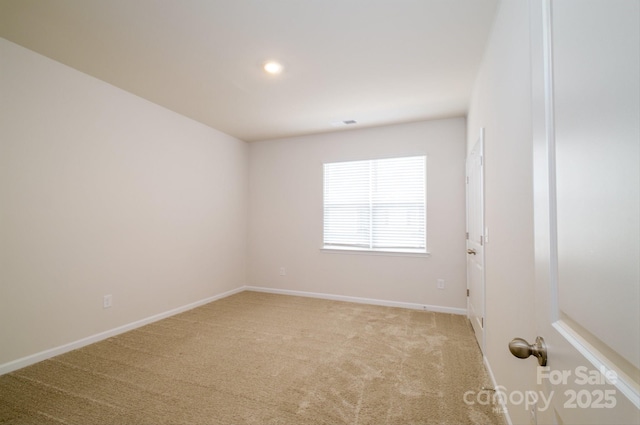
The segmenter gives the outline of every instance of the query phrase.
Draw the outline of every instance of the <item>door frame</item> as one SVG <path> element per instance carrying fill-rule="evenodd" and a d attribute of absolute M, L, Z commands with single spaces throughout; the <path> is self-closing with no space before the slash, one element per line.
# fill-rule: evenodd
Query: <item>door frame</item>
<path fill-rule="evenodd" d="M 469 203 L 469 170 L 471 154 L 478 147 L 480 156 L 480 181 L 479 208 L 481 225 L 480 225 L 483 250 L 481 258 L 482 269 L 481 280 L 482 293 L 480 303 L 482 310 L 482 323 L 480 335 L 480 340 L 477 341 L 483 355 L 485 355 L 486 331 L 486 323 L 484 320 L 486 317 L 486 276 L 485 267 L 486 265 L 484 247 L 486 244 L 485 219 L 484 178 L 484 151 L 485 127 L 480 127 L 479 134 L 467 156 L 465 167 L 466 197 L 466 248 L 469 249 L 469 224 L 470 218 Z M 466 261 L 467 269 L 467 316 L 473 328 L 472 319 L 470 316 L 470 276 L 469 261 L 467 257 Z M 478 335 L 474 330 L 474 334 L 478 339 Z"/>

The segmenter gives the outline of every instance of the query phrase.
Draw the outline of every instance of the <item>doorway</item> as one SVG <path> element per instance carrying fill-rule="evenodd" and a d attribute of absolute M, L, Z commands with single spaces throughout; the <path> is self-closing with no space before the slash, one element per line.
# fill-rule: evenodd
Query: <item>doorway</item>
<path fill-rule="evenodd" d="M 484 355 L 485 349 L 484 327 L 485 303 L 484 232 L 484 175 L 483 170 L 484 128 L 480 128 L 480 133 L 467 159 L 466 171 L 467 221 L 466 245 L 467 249 L 467 306 L 468 316 L 479 345 Z"/>

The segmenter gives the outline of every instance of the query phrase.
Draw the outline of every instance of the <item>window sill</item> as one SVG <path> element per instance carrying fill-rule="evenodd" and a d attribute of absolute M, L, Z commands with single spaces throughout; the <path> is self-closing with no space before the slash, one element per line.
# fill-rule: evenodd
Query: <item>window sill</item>
<path fill-rule="evenodd" d="M 321 252 L 331 254 L 349 254 L 362 255 L 385 256 L 417 257 L 428 257 L 432 254 L 429 252 L 402 251 L 380 250 L 371 250 L 352 248 L 347 248 L 321 247 L 320 250 Z"/>

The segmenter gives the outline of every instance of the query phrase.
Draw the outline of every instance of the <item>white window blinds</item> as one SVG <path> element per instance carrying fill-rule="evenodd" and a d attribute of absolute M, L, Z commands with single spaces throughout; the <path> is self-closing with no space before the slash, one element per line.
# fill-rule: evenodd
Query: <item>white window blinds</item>
<path fill-rule="evenodd" d="M 332 163 L 324 164 L 324 247 L 332 249 L 349 249 L 408 252 L 426 252 L 426 156 L 415 156 L 411 157 Z"/>

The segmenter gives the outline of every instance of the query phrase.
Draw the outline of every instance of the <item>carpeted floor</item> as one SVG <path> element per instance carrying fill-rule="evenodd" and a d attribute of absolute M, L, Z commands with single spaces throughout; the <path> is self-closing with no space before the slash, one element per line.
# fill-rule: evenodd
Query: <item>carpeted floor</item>
<path fill-rule="evenodd" d="M 466 318 L 462 316 L 253 292 L 243 292 L 0 377 L 0 424 L 349 424 L 502 424 L 503 420 L 493 406 L 467 405 L 462 397 L 466 391 L 478 391 L 489 383 L 476 342 Z"/>

